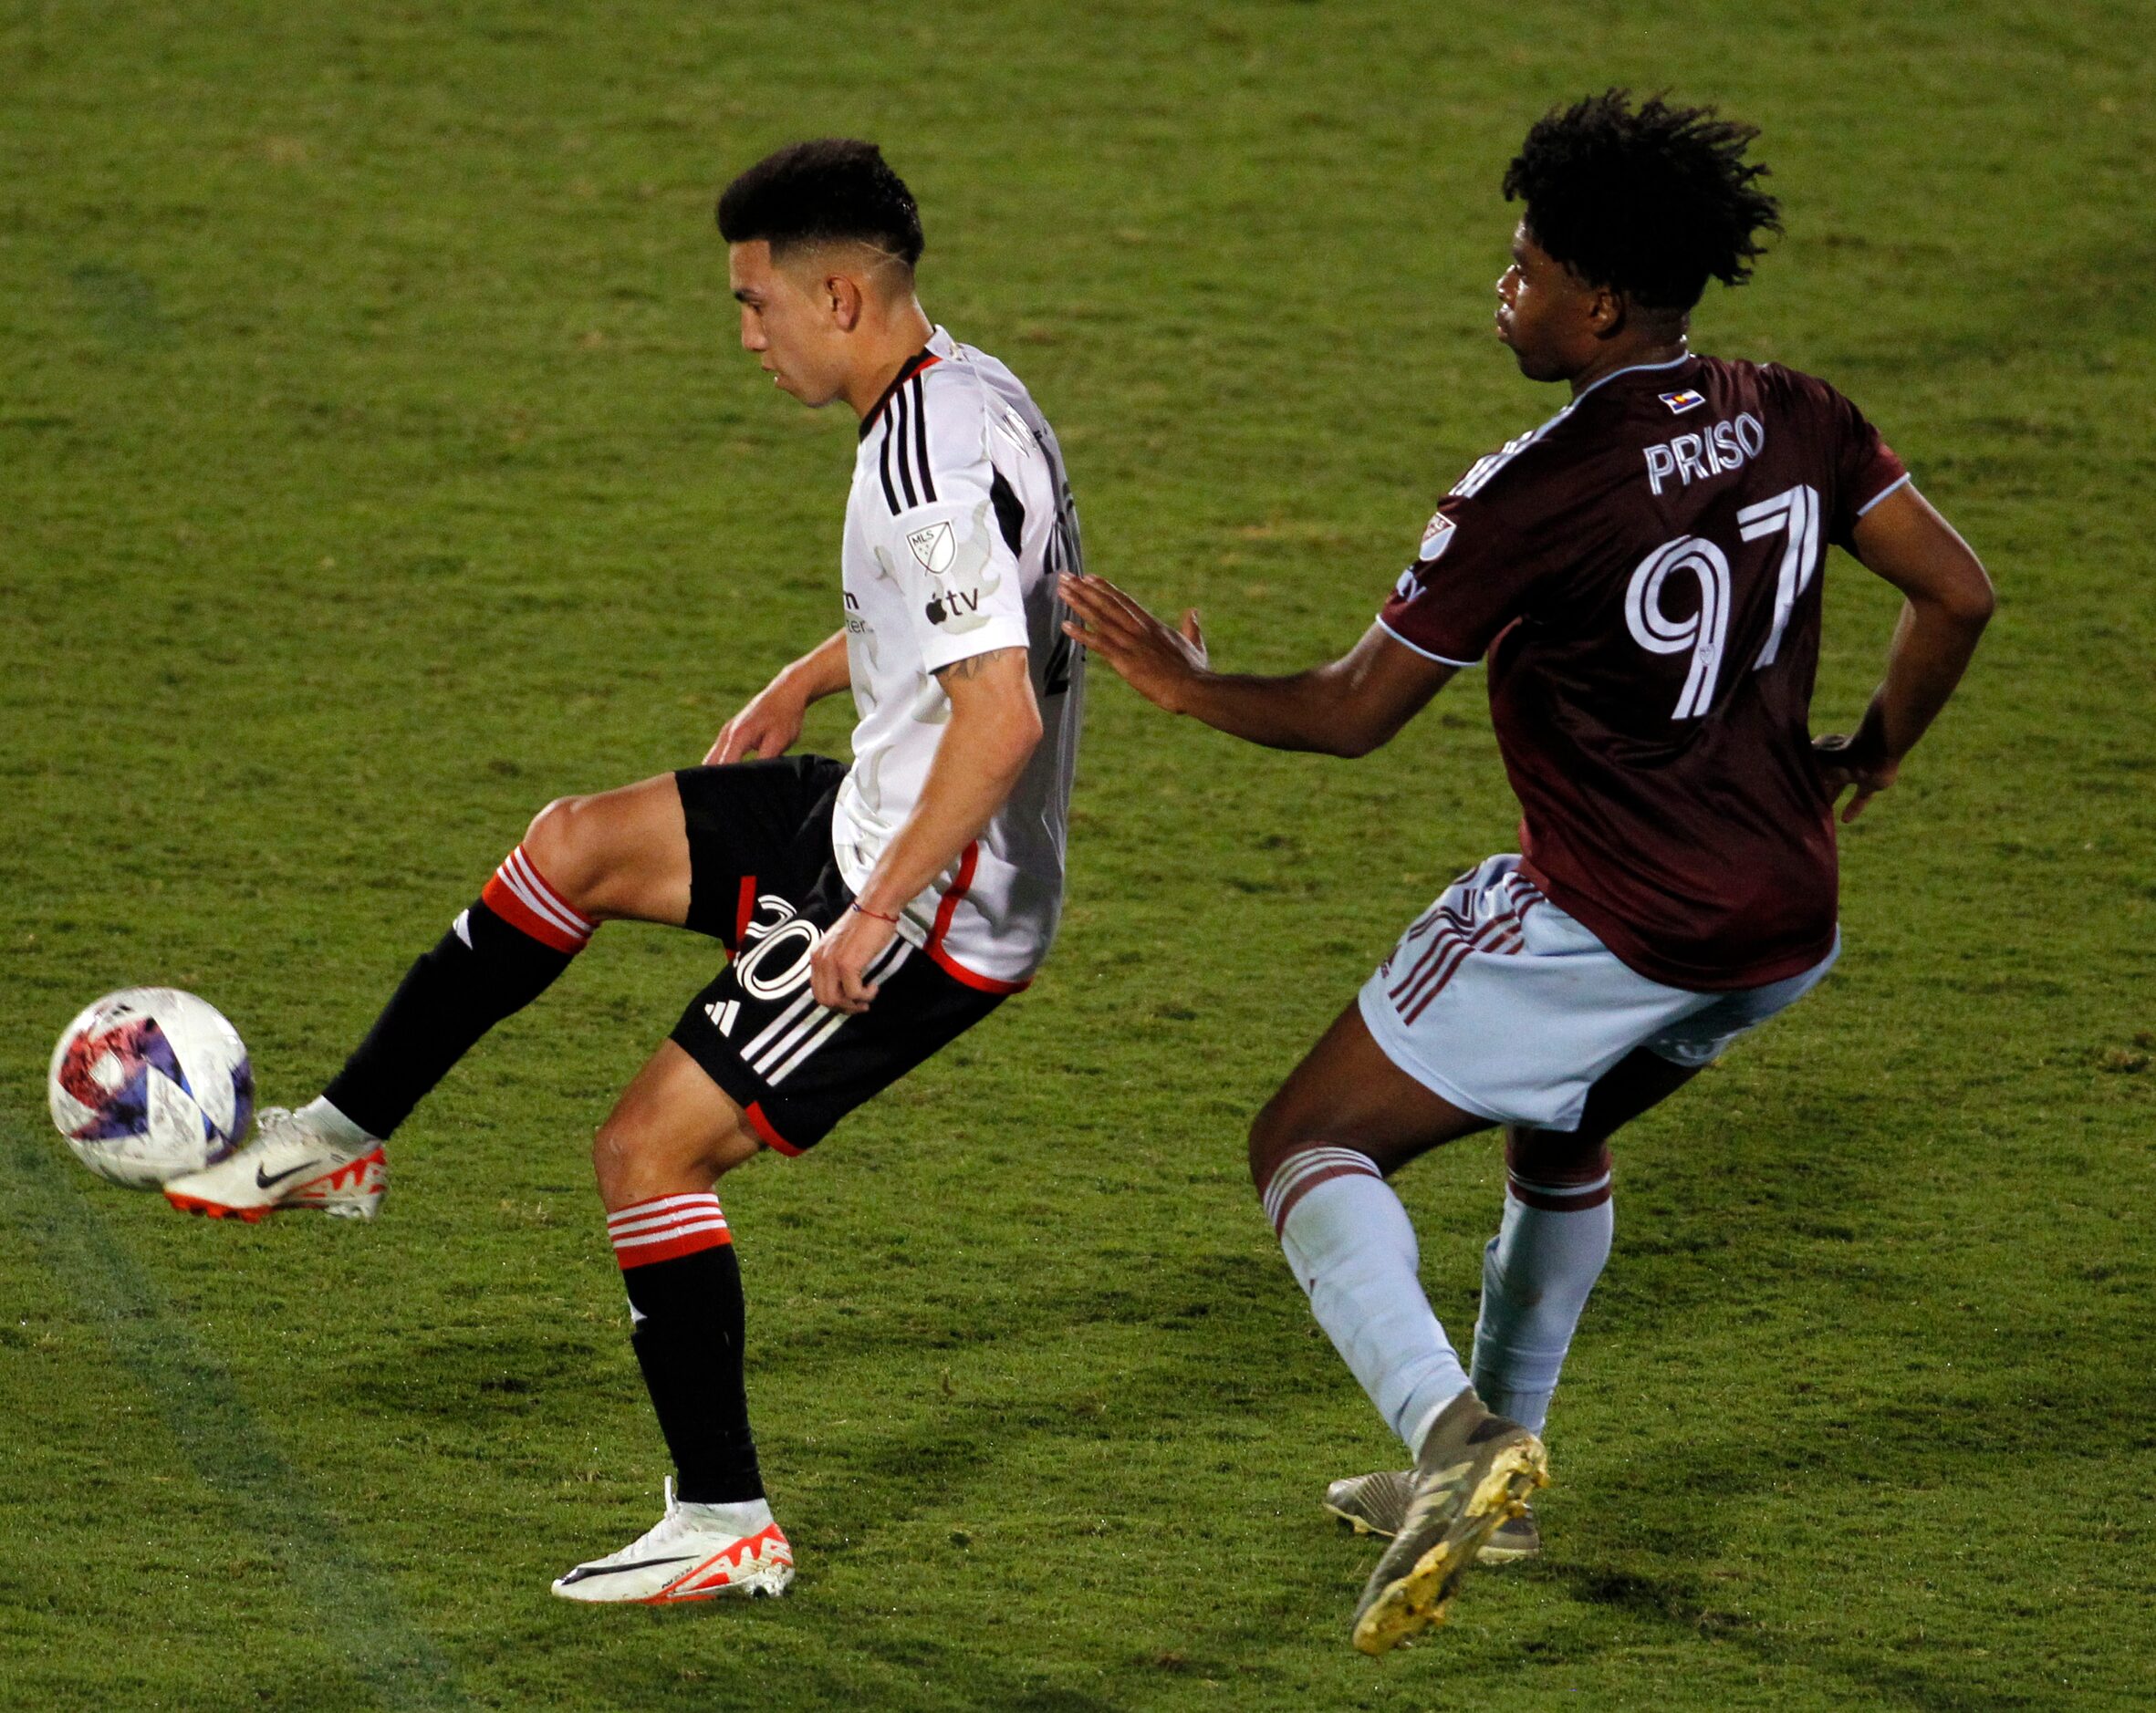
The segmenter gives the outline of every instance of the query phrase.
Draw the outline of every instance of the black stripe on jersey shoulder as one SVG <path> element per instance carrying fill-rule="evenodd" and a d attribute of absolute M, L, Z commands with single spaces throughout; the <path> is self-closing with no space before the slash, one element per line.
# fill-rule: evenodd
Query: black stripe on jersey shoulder
<path fill-rule="evenodd" d="M 880 446 L 880 458 L 881 484 L 891 513 L 896 517 L 902 509 L 891 477 L 891 436 L 887 429 Z"/>
<path fill-rule="evenodd" d="M 862 418 L 858 437 L 863 441 L 880 420 L 886 408 L 901 387 L 932 360 L 941 360 L 936 354 L 924 348 L 907 358 L 871 408 Z"/>
<path fill-rule="evenodd" d="M 1025 521 L 1024 506 L 1002 472 L 992 467 L 991 499 L 1001 534 L 1013 555 L 1018 555 Z"/>
<path fill-rule="evenodd" d="M 902 389 L 892 397 L 890 407 L 891 420 L 886 441 L 887 446 L 895 445 L 900 481 L 909 509 L 922 503 L 911 473 L 908 452 L 908 395 Z"/>
<path fill-rule="evenodd" d="M 914 431 L 917 453 L 917 469 L 924 501 L 932 502 L 937 498 L 931 472 L 923 380 L 917 371 L 908 384 L 909 403 Z"/>

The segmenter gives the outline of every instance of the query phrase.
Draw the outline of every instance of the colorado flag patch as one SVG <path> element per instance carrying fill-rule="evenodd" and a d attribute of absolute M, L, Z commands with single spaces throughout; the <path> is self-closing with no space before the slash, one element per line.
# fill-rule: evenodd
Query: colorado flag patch
<path fill-rule="evenodd" d="M 1684 389 L 1659 394 L 1660 400 L 1669 408 L 1672 414 L 1682 414 L 1706 403 L 1703 394 L 1694 389 Z"/>

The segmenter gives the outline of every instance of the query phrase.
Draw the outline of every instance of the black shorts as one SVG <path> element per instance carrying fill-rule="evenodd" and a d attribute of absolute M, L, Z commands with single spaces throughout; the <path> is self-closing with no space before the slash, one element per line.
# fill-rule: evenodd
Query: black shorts
<path fill-rule="evenodd" d="M 839 1119 L 988 1014 L 1005 996 L 965 987 L 900 937 L 866 971 L 880 991 L 868 1012 L 852 1015 L 818 1006 L 810 991 L 809 959 L 821 936 L 854 899 L 836 867 L 830 835 L 835 800 L 847 767 L 827 757 L 803 756 L 681 770 L 676 773 L 692 856 L 692 890 L 686 927 L 720 940 L 735 955 L 725 970 L 692 1002 L 671 1035 L 744 1111 L 762 1139 L 782 1153 L 797 1154 L 819 1141 Z"/>

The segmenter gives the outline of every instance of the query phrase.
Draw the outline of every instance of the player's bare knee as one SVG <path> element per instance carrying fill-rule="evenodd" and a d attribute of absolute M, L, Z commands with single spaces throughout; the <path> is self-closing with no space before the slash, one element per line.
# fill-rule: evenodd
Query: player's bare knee
<path fill-rule="evenodd" d="M 1261 1197 L 1284 1161 L 1293 1154 L 1322 1140 L 1298 1122 L 1280 1095 L 1276 1095 L 1251 1122 L 1247 1141 L 1247 1160 L 1253 1185 Z"/>
<path fill-rule="evenodd" d="M 573 906 L 588 908 L 587 893 L 600 865 L 595 860 L 588 798 L 570 796 L 552 800 L 535 815 L 525 836 L 522 848 L 544 878 Z"/>
<path fill-rule="evenodd" d="M 656 1193 L 669 1193 L 681 1180 L 721 1178 L 761 1151 L 765 1144 L 744 1122 L 710 1136 L 699 1138 L 670 1129 L 648 1106 L 640 1111 L 627 1100 L 593 1132 L 592 1166 L 603 1202 L 611 1208 Z"/>
<path fill-rule="evenodd" d="M 594 1132 L 592 1146 L 592 1163 L 601 1195 L 609 1206 L 615 1206 L 615 1192 L 623 1188 L 633 1172 L 638 1152 L 634 1127 L 623 1122 L 618 1111 L 600 1124 Z"/>
<path fill-rule="evenodd" d="M 560 796 L 549 802 L 536 814 L 527 826 L 524 841 L 526 846 L 549 854 L 557 854 L 569 836 L 567 824 L 578 799 Z"/>
<path fill-rule="evenodd" d="M 1255 1189 L 1262 1195 L 1277 1163 L 1267 1118 L 1271 1109 L 1269 1105 L 1254 1118 L 1249 1127 L 1246 1139 L 1246 1156 L 1248 1170 Z"/>

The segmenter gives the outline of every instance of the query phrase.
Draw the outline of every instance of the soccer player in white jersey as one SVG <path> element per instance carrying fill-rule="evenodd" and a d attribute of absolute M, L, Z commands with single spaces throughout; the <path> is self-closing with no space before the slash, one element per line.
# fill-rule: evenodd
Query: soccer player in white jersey
<path fill-rule="evenodd" d="M 721 940 L 734 955 L 628 1087 L 595 1137 L 595 1171 L 631 1309 L 633 1345 L 675 1467 L 661 1522 L 623 1551 L 576 1566 L 553 1585 L 570 1600 L 656 1604 L 786 1590 L 793 1553 L 766 1500 L 745 1400 L 742 1284 L 714 1181 L 764 1148 L 798 1155 L 845 1115 L 1023 989 L 1047 951 L 1060 914 L 1067 811 L 1079 729 L 1083 656 L 1062 632 L 1056 577 L 1080 567 L 1078 521 L 1054 432 L 1009 369 L 930 323 L 914 292 L 922 236 L 914 199 L 872 144 L 838 139 L 782 149 L 735 179 L 717 204 L 744 344 L 781 389 L 813 409 L 843 400 L 860 421 L 842 550 L 843 627 L 777 674 L 720 732 L 703 766 L 548 805 L 442 940 L 414 964 L 369 1035 L 319 1098 L 297 1112 L 265 1112 L 259 1139 L 227 1162 L 166 1186 L 180 1209 L 252 1220 L 280 1208 L 371 1217 L 384 1192 L 384 1139 L 493 1024 L 538 998 L 606 920 L 682 926 Z M 850 688 L 858 711 L 853 763 L 789 756 L 809 702 Z"/>

